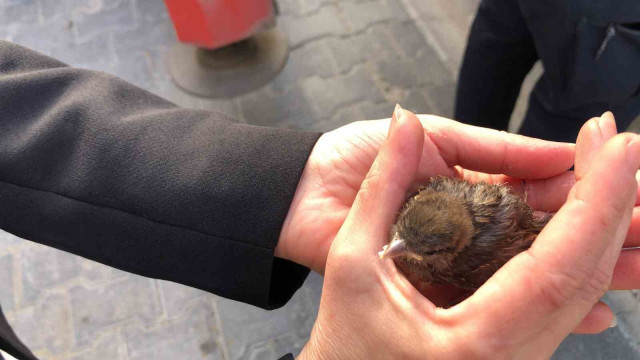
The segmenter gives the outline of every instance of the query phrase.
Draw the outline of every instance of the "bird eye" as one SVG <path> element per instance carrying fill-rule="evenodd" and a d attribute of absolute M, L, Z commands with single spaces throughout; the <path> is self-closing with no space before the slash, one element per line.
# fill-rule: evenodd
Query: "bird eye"
<path fill-rule="evenodd" d="M 444 248 L 443 249 L 433 250 L 434 251 L 425 252 L 426 255 L 434 255 L 440 253 L 446 252 L 450 249 Z"/>

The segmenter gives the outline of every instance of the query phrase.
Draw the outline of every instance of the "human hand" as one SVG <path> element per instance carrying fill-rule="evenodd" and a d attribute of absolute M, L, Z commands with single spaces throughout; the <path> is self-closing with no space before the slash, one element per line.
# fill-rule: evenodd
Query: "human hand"
<path fill-rule="evenodd" d="M 540 234 L 530 249 L 513 258 L 468 299 L 448 309 L 438 308 L 411 285 L 390 260 L 381 261 L 375 254 L 387 240 L 388 232 L 412 185 L 418 175 L 424 141 L 428 141 L 420 124 L 412 114 L 406 112 L 391 125 L 388 138 L 367 175 L 346 219 L 330 249 L 319 313 L 309 341 L 299 359 L 441 359 L 468 359 L 472 358 L 509 359 L 547 358 L 573 329 L 581 326 L 592 331 L 608 327 L 613 316 L 599 300 L 608 287 L 631 220 L 638 189 L 635 175 L 640 163 L 640 138 L 624 133 L 609 139 L 616 132 L 607 132 L 606 119 L 599 130 L 596 119 L 588 123 L 579 137 L 576 169 L 577 181 L 570 191 L 566 202 Z M 626 242 L 637 241 L 638 225 L 633 225 Z"/>
<path fill-rule="evenodd" d="M 290 259 L 323 274 L 330 246 L 351 208 L 355 198 L 386 136 L 390 119 L 355 122 L 323 135 L 314 147 L 304 170 L 282 230 L 276 252 L 276 256 Z M 439 175 L 460 177 L 472 181 L 509 182 L 516 191 L 524 192 L 524 178 L 528 189 L 527 200 L 538 211 L 556 211 L 567 196 L 552 198 L 537 189 L 570 187 L 573 182 L 573 175 L 564 172 L 573 165 L 574 153 L 573 145 L 549 142 L 467 125 L 435 116 L 420 116 L 424 126 L 425 138 L 421 160 L 417 172 L 415 184 L 423 183 L 433 176 Z M 488 175 L 484 173 L 508 175 Z"/>

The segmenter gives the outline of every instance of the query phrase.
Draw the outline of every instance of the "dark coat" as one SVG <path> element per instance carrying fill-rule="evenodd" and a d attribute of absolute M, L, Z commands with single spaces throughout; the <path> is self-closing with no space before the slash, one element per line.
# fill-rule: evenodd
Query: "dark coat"
<path fill-rule="evenodd" d="M 180 283 L 267 309 L 277 308 L 285 304 L 302 284 L 310 270 L 272 255 L 307 157 L 320 134 L 239 124 L 219 113 L 182 109 L 169 102 L 107 74 L 68 67 L 62 63 L 11 43 L 0 41 L 0 228 L 20 237 L 60 249 L 136 274 Z M 0 318 L 0 347 L 20 359 L 36 359 Z"/>

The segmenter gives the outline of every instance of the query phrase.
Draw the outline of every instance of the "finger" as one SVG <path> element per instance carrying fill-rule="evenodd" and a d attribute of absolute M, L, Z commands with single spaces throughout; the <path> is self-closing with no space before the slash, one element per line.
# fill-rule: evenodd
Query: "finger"
<path fill-rule="evenodd" d="M 505 174 L 513 177 L 533 179 L 538 178 L 544 178 L 556 175 L 567 170 L 572 166 L 574 158 L 574 144 L 551 142 L 484 128 L 471 126 L 435 116 L 421 114 L 420 118 L 424 126 L 429 140 L 436 145 L 443 159 L 450 168 L 457 165 L 467 169 L 494 174 Z"/>
<path fill-rule="evenodd" d="M 574 334 L 596 334 L 604 331 L 616 325 L 617 321 L 616 317 L 608 305 L 600 301 L 595 304 L 591 310 L 578 326 L 573 331 Z"/>
<path fill-rule="evenodd" d="M 414 179 L 421 156 L 424 138 L 424 130 L 415 115 L 397 106 L 392 118 L 387 139 L 383 145 L 360 188 L 350 212 L 345 222 L 350 225 L 350 229 L 357 231 L 358 235 L 353 238 L 363 240 L 353 241 L 352 246 L 358 246 L 360 251 L 368 253 L 377 253 L 388 240 L 388 234 L 396 215 L 406 200 L 406 193 Z"/>
<path fill-rule="evenodd" d="M 549 212 L 556 212 L 565 202 L 571 187 L 576 183 L 574 172 L 568 171 L 546 179 L 521 179 L 499 174 L 487 174 L 456 167 L 455 177 L 474 183 L 479 182 L 483 182 L 491 184 L 508 184 L 514 192 L 520 194 L 525 198 L 527 203 L 535 210 Z M 636 206 L 640 206 L 640 186 L 636 195 Z M 638 214 L 638 238 L 637 243 L 640 244 L 640 214 Z M 640 171 L 636 175 L 636 181 L 640 184 Z M 626 244 L 625 242 L 625 246 L 632 246 Z"/>
<path fill-rule="evenodd" d="M 487 318 L 499 316 L 507 320 L 499 326 L 499 331 L 508 332 L 518 328 L 530 334 L 547 330 L 546 339 L 553 342 L 554 336 L 559 337 L 572 331 L 606 289 L 610 278 L 617 253 L 622 245 L 630 220 L 636 189 L 635 172 L 640 163 L 640 143 L 634 135 L 624 134 L 615 137 L 606 143 L 596 157 L 587 173 L 573 188 L 566 203 L 542 231 L 531 248 L 515 257 L 502 268 L 466 302 L 468 311 L 482 311 Z M 488 320 L 486 326 L 492 326 Z M 549 330 L 550 323 L 554 329 Z"/>
<path fill-rule="evenodd" d="M 471 291 L 458 288 L 452 285 L 435 285 L 424 282 L 420 276 L 405 268 L 403 263 L 397 263 L 396 265 L 401 271 L 406 279 L 414 288 L 434 305 L 443 308 L 449 307 L 461 301 L 470 295 Z"/>
<path fill-rule="evenodd" d="M 575 183 L 575 178 L 574 173 L 570 171 L 545 179 L 520 179 L 504 175 L 494 175 L 477 172 L 464 169 L 458 169 L 458 177 L 471 182 L 483 182 L 491 184 L 508 184 L 514 193 L 519 194 L 523 197 L 532 209 L 547 212 L 556 212 L 565 202 L 571 188 Z"/>
<path fill-rule="evenodd" d="M 638 206 L 640 205 L 640 186 L 639 186 L 637 190 L 636 199 L 635 205 Z M 640 184 L 640 171 L 636 173 L 636 181 Z"/>
<path fill-rule="evenodd" d="M 635 206 L 633 210 L 631 224 L 628 230 L 623 246 L 626 248 L 636 247 L 640 247 L 640 207 Z"/>
<path fill-rule="evenodd" d="M 611 290 L 631 290 L 640 288 L 640 249 L 626 249 L 621 252 L 614 269 L 612 280 L 610 287 Z"/>
<path fill-rule="evenodd" d="M 588 170 L 572 189 L 567 203 L 547 226 L 551 226 L 545 237 L 545 228 L 531 248 L 534 257 L 557 259 L 565 268 L 596 264 L 606 248 L 622 246 L 631 219 L 637 186 L 635 178 L 637 162 L 640 161 L 640 146 L 635 135 L 623 134 L 608 141 L 590 164 Z M 612 244 L 606 236 L 618 236 L 617 242 Z M 558 236 L 565 236 L 560 247 L 557 242 Z M 582 255 L 580 259 L 574 251 Z"/>
<path fill-rule="evenodd" d="M 599 118 L 593 118 L 585 123 L 579 133 L 576 148 L 575 173 L 578 180 L 583 177 L 599 150 L 607 140 L 614 136 L 617 132 L 615 121 L 611 112 L 606 112 Z"/>

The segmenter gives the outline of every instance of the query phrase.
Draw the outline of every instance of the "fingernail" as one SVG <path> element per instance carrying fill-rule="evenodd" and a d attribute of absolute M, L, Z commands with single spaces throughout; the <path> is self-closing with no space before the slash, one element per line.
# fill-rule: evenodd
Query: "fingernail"
<path fill-rule="evenodd" d="M 617 317 L 614 313 L 614 315 L 610 325 L 609 324 L 609 328 L 613 328 L 617 326 Z"/>
<path fill-rule="evenodd" d="M 397 103 L 394 110 L 394 114 L 392 117 L 391 124 L 390 124 L 388 136 L 392 133 L 393 129 L 397 126 L 398 122 L 402 120 L 404 116 L 404 109 L 398 104 Z"/>
<path fill-rule="evenodd" d="M 617 129 L 614 116 L 610 111 L 606 111 L 608 112 L 603 113 L 601 117 L 598 120 L 598 125 L 600 129 L 600 133 L 603 140 L 605 141 L 617 134 Z"/>
<path fill-rule="evenodd" d="M 638 169 L 639 164 L 640 160 L 640 135 L 636 134 L 633 138 L 628 144 L 628 149 L 627 158 L 632 167 Z"/>

